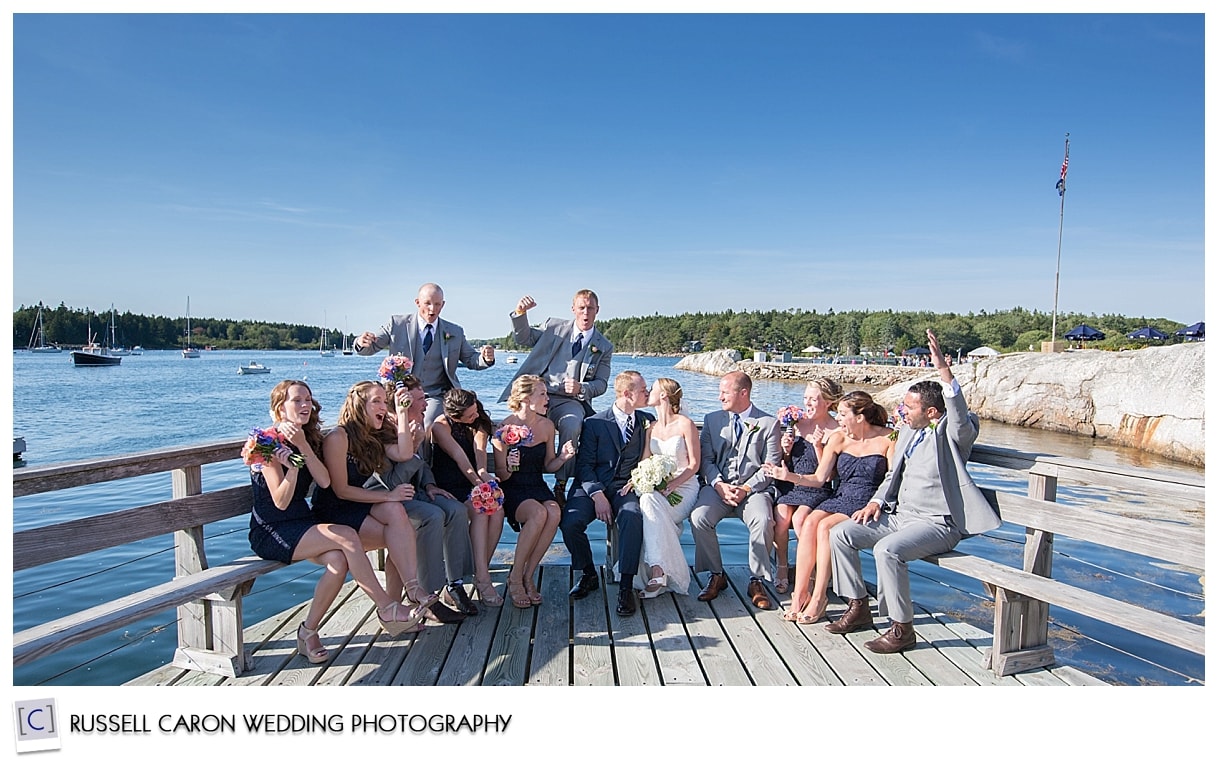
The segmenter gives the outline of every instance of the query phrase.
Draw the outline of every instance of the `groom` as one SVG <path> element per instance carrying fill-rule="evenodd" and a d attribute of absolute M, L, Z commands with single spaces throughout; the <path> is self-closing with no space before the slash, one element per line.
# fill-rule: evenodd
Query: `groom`
<path fill-rule="evenodd" d="M 620 576 L 617 611 L 622 616 L 633 615 L 637 609 L 633 581 L 640 559 L 643 536 L 643 524 L 638 494 L 632 490 L 623 496 L 620 492 L 644 454 L 645 430 L 655 417 L 639 410 L 647 404 L 648 393 L 643 377 L 636 371 L 624 371 L 614 381 L 615 399 L 610 408 L 584 420 L 576 462 L 573 487 L 565 505 L 560 525 L 564 541 L 571 556 L 572 569 L 581 569 L 582 575 L 568 595 L 573 599 L 581 599 L 600 587 L 585 528 L 596 518 L 611 526 L 616 520 L 619 536 L 619 560 Z"/>
<path fill-rule="evenodd" d="M 709 602 L 727 587 L 717 535 L 717 524 L 727 516 L 739 517 L 748 527 L 750 579 L 748 593 L 754 606 L 766 611 L 773 608 L 762 581 L 769 578 L 769 548 L 773 539 L 771 480 L 762 470 L 762 463 L 778 464 L 781 455 L 776 418 L 756 408 L 751 401 L 752 380 L 744 372 L 734 371 L 724 376 L 718 386 L 722 411 L 707 414 L 701 433 L 701 475 L 704 483 L 690 517 L 695 544 L 695 572 L 710 571 L 709 583 L 697 599 Z"/>

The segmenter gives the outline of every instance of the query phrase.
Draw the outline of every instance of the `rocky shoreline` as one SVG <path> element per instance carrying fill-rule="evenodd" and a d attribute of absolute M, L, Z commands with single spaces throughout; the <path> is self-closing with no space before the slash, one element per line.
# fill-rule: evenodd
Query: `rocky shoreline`
<path fill-rule="evenodd" d="M 982 418 L 1022 426 L 1100 438 L 1198 466 L 1204 466 L 1204 342 L 1117 352 L 1090 350 L 1055 354 L 1014 353 L 954 366 L 954 372 L 969 399 L 970 407 Z M 913 381 L 938 378 L 934 369 L 877 365 L 843 365 L 800 363 L 759 363 L 741 360 L 738 351 L 717 351 L 685 357 L 676 368 L 720 375 L 737 368 L 758 379 L 801 381 L 824 375 L 848 385 L 865 385 L 885 388 L 874 395 L 888 407 L 898 402 Z"/>

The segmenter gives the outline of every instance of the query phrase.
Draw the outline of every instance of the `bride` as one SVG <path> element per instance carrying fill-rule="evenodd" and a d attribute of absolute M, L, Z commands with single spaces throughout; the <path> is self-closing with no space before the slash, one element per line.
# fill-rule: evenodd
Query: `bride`
<path fill-rule="evenodd" d="M 687 593 L 690 580 L 689 567 L 680 543 L 681 523 L 691 510 L 699 490 L 697 477 L 700 453 L 698 431 L 690 417 L 680 414 L 682 389 L 675 380 L 660 377 L 654 382 L 647 404 L 655 409 L 656 419 L 646 430 L 645 456 L 664 454 L 675 458 L 676 469 L 665 490 L 640 495 L 640 507 L 644 520 L 643 548 L 639 571 L 635 582 L 643 598 L 655 597 L 667 590 L 682 594 Z M 666 497 L 675 493 L 682 499 L 674 507 Z"/>

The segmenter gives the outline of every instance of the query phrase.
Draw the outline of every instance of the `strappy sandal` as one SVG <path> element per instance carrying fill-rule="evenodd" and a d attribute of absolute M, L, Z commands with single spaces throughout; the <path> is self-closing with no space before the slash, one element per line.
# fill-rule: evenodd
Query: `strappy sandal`
<path fill-rule="evenodd" d="M 399 613 L 405 606 L 398 602 L 393 602 L 385 607 L 377 609 L 377 618 L 382 628 L 389 634 L 393 636 L 420 631 L 424 626 L 424 616 L 425 608 L 417 607 L 411 608 L 405 620 L 401 619 Z"/>
<path fill-rule="evenodd" d="M 537 588 L 532 578 L 525 578 L 523 582 L 524 589 L 530 601 L 531 605 L 540 605 L 544 598 Z"/>
<path fill-rule="evenodd" d="M 503 599 L 496 591 L 491 580 L 482 581 L 474 580 L 475 595 L 481 600 L 484 605 L 491 607 L 500 607 L 503 603 Z"/>
<path fill-rule="evenodd" d="M 438 593 L 424 593 L 420 584 L 416 580 L 408 583 L 405 587 L 406 600 L 412 604 L 423 610 L 435 604 L 439 599 Z"/>
<path fill-rule="evenodd" d="M 820 609 L 809 613 L 805 613 L 801 610 L 795 622 L 800 625 L 812 625 L 826 618 L 827 600 L 820 607 Z"/>
<path fill-rule="evenodd" d="M 521 581 L 513 581 L 509 579 L 507 586 L 507 592 L 514 606 L 521 609 L 530 608 L 532 605 L 532 601 L 525 589 Z"/>
<path fill-rule="evenodd" d="M 787 592 L 790 588 L 789 571 L 789 566 L 782 564 L 776 567 L 775 580 L 773 585 L 776 593 L 782 594 Z"/>
<path fill-rule="evenodd" d="M 299 626 L 297 633 L 297 650 L 299 654 L 307 658 L 310 663 L 315 664 L 325 663 L 329 658 L 329 652 L 321 643 L 317 630 L 308 628 L 302 622 Z"/>

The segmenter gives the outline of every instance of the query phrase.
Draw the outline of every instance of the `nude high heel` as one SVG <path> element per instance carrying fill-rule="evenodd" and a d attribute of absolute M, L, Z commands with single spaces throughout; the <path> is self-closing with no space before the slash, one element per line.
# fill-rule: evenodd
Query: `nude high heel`
<path fill-rule="evenodd" d="M 503 603 L 503 599 L 496 591 L 491 580 L 483 581 L 474 580 L 475 595 L 481 600 L 484 605 L 491 607 L 500 607 Z"/>
<path fill-rule="evenodd" d="M 315 664 L 325 663 L 329 658 L 329 651 L 322 645 L 316 629 L 310 629 L 302 622 L 299 626 L 297 633 L 297 650 L 299 654 L 307 658 L 310 663 Z"/>

